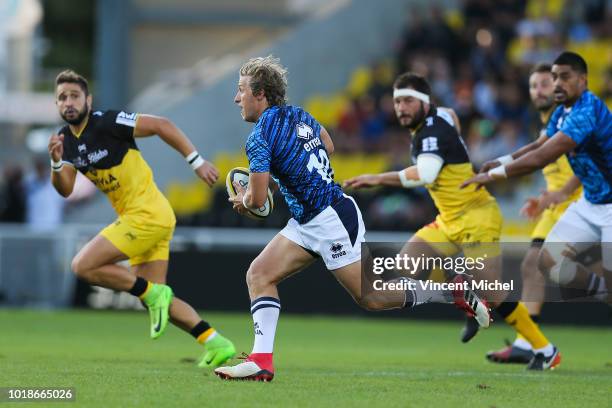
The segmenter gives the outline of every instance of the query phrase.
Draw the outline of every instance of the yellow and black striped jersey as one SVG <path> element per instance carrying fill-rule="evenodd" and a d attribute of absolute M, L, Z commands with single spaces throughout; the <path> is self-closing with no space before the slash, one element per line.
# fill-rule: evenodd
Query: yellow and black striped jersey
<path fill-rule="evenodd" d="M 140 223 L 167 226 L 174 226 L 175 217 L 169 202 L 158 189 L 153 179 L 152 171 L 141 155 L 134 139 L 134 132 L 138 114 L 110 110 L 105 112 L 99 111 L 91 113 L 84 128 L 80 134 L 74 134 L 67 125 L 58 132 L 64 135 L 64 151 L 62 160 L 73 166 L 90 180 L 107 196 L 116 212 L 121 216 L 130 216 Z"/>
<path fill-rule="evenodd" d="M 417 157 L 422 154 L 433 154 L 443 159 L 443 165 L 435 181 L 425 186 L 429 192 L 440 213 L 441 219 L 446 222 L 451 221 L 459 217 L 470 209 L 494 201 L 494 199 L 485 188 L 476 189 L 476 185 L 471 185 L 463 189 L 459 188 L 462 182 L 470 178 L 474 175 L 473 167 L 468 156 L 467 149 L 456 128 L 450 114 L 431 105 L 429 113 L 414 134 L 412 141 L 412 154 L 413 162 L 416 163 Z"/>

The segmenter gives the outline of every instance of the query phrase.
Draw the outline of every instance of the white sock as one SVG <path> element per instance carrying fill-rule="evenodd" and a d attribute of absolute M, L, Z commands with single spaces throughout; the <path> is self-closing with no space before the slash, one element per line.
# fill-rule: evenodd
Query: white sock
<path fill-rule="evenodd" d="M 272 297 L 261 297 L 254 300 L 251 304 L 251 312 L 253 317 L 254 327 L 254 343 L 252 353 L 272 353 L 273 349 L 275 333 L 280 311 L 280 300 Z"/>
<path fill-rule="evenodd" d="M 587 290 L 588 295 L 591 296 L 600 301 L 605 302 L 607 298 L 608 292 L 607 294 L 607 289 L 604 277 L 600 277 L 592 272 L 591 273 Z"/>
<path fill-rule="evenodd" d="M 441 290 L 427 289 L 423 288 L 422 283 L 426 281 L 419 281 L 409 278 L 403 278 L 402 279 L 413 283 L 412 287 L 415 288 L 406 290 L 406 302 L 405 306 L 412 307 L 427 303 L 453 303 L 453 297 L 451 292 L 446 290 Z"/>
<path fill-rule="evenodd" d="M 216 337 L 217 337 L 218 334 L 216 330 L 211 334 L 210 334 L 206 340 L 205 340 L 204 344 L 208 343 L 208 342 Z"/>
<path fill-rule="evenodd" d="M 534 354 L 544 354 L 545 357 L 548 357 L 552 355 L 554 351 L 554 348 L 552 344 L 550 343 L 548 343 L 545 347 L 533 350 Z"/>
<path fill-rule="evenodd" d="M 526 339 L 522 338 L 516 338 L 514 342 L 513 341 L 513 346 L 524 350 L 532 350 L 532 346 Z"/>

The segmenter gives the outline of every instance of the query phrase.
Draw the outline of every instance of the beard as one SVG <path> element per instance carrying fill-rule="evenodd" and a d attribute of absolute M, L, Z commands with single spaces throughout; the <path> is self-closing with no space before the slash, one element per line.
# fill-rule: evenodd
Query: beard
<path fill-rule="evenodd" d="M 414 116 L 410 115 L 402 115 L 398 117 L 402 126 L 406 127 L 410 129 L 414 129 L 424 120 L 425 116 L 425 112 L 423 102 L 420 102 L 420 108 L 418 112 L 416 112 Z M 409 119 L 409 122 L 402 121 L 402 119 Z"/>
<path fill-rule="evenodd" d="M 89 109 L 86 103 L 85 105 L 81 111 L 77 111 L 78 113 L 77 117 L 69 118 L 66 113 L 62 113 L 61 116 L 64 121 L 71 125 L 78 125 L 82 123 L 85 118 L 89 113 Z"/>
<path fill-rule="evenodd" d="M 554 95 L 549 96 L 551 97 L 545 98 L 541 98 L 540 101 L 536 102 L 535 105 L 536 109 L 541 112 L 545 112 L 551 109 L 554 104 Z"/>

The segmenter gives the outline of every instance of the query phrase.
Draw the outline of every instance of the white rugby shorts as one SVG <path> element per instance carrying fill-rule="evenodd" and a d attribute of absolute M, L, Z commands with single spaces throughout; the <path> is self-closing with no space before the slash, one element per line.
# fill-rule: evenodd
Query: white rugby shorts
<path fill-rule="evenodd" d="M 579 253 L 584 251 L 594 245 L 601 243 L 602 247 L 602 259 L 604 268 L 612 271 L 612 204 L 595 204 L 588 202 L 583 196 L 579 199 L 570 205 L 557 222 L 546 238 L 545 245 L 554 246 L 555 244 L 564 243 L 574 248 Z"/>
<path fill-rule="evenodd" d="M 365 228 L 360 210 L 353 198 L 346 195 L 333 205 L 329 206 L 307 223 L 299 224 L 293 217 L 280 233 L 285 237 L 310 252 L 321 256 L 328 270 L 334 270 L 361 260 L 361 245 L 364 241 Z"/>

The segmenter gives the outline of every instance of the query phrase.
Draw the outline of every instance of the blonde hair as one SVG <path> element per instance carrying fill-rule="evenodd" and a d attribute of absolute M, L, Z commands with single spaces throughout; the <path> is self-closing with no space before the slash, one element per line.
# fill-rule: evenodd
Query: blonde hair
<path fill-rule="evenodd" d="M 270 56 L 252 58 L 245 63 L 240 69 L 240 76 L 250 76 L 250 86 L 253 94 L 258 94 L 262 90 L 270 106 L 281 105 L 285 105 L 287 101 L 286 99 L 287 81 L 287 69 L 281 65 L 280 59 Z"/>

